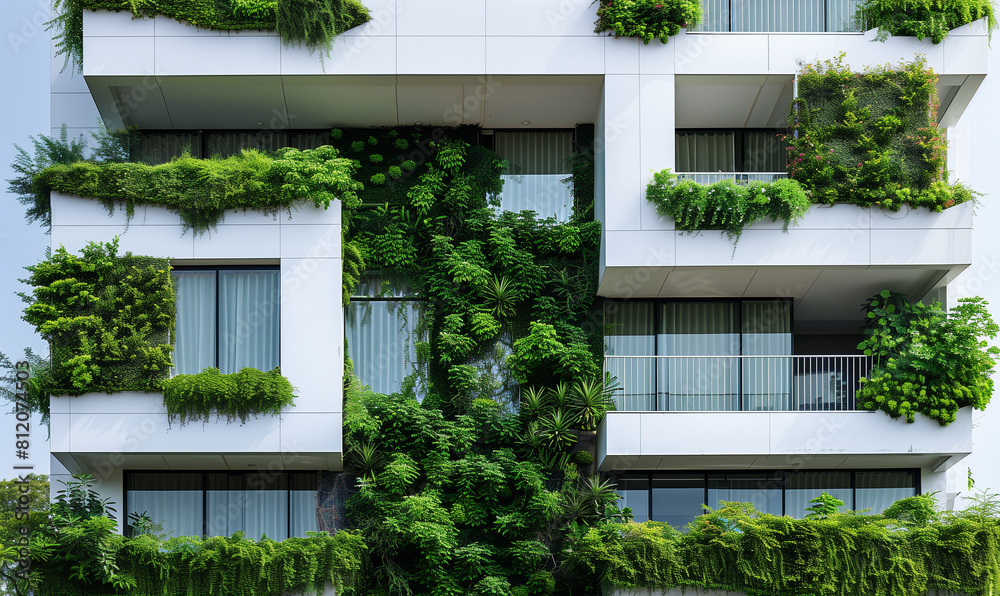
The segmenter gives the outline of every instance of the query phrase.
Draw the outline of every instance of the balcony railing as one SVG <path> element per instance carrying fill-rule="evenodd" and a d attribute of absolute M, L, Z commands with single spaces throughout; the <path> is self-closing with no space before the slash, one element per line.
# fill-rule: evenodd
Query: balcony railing
<path fill-rule="evenodd" d="M 709 184 L 725 180 L 734 180 L 739 183 L 745 184 L 751 182 L 769 182 L 774 180 L 788 178 L 787 172 L 757 172 L 749 173 L 717 172 L 677 172 L 678 180 L 687 180 L 695 182 L 699 184 Z"/>
<path fill-rule="evenodd" d="M 859 6 L 865 0 L 702 0 L 703 14 L 702 22 L 694 31 L 706 32 L 774 33 L 778 32 L 797 33 L 829 32 L 834 33 L 857 32 L 864 30 L 856 25 L 854 17 Z"/>
<path fill-rule="evenodd" d="M 618 411 L 847 411 L 856 409 L 855 397 L 860 378 L 868 374 L 870 367 L 870 358 L 865 356 L 817 356 L 781 355 L 745 356 L 605 356 L 604 370 L 617 381 L 617 389 L 612 395 Z"/>

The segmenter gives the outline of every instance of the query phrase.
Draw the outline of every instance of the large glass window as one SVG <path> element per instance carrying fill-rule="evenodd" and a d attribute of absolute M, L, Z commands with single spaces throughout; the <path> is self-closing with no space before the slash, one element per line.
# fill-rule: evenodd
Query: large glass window
<path fill-rule="evenodd" d="M 783 300 L 679 301 L 608 301 L 604 304 L 608 334 L 606 338 L 606 369 L 618 380 L 619 388 L 615 395 L 618 410 L 698 411 L 791 410 L 791 364 L 788 359 L 775 357 L 792 355 L 791 303 Z"/>
<path fill-rule="evenodd" d="M 291 537 L 304 537 L 308 531 L 317 529 L 317 490 L 319 475 L 315 472 L 276 472 L 254 473 L 229 472 L 126 472 L 126 513 L 145 513 L 156 523 L 161 523 L 164 532 L 172 536 L 227 536 L 238 531 L 255 540 L 265 535 L 270 539 L 281 540 Z"/>
<path fill-rule="evenodd" d="M 354 372 L 360 380 L 376 392 L 386 394 L 400 391 L 406 379 L 418 372 L 416 344 L 419 339 L 418 327 L 421 304 L 406 287 L 390 287 L 376 274 L 366 274 L 362 279 L 346 311 L 346 336 L 349 354 L 353 362 Z"/>
<path fill-rule="evenodd" d="M 805 517 L 811 500 L 826 492 L 844 502 L 843 510 L 868 510 L 874 514 L 880 513 L 895 501 L 918 494 L 918 470 L 860 471 L 837 471 L 692 472 L 622 473 L 618 480 L 619 506 L 631 508 L 635 521 L 664 521 L 680 529 L 703 512 L 702 503 L 716 509 L 721 501 L 752 503 L 758 511 L 775 515 L 786 515 L 797 518 Z"/>
<path fill-rule="evenodd" d="M 175 269 L 173 273 L 175 288 L 177 317 L 174 361 L 176 374 L 195 374 L 208 367 L 218 368 L 222 373 L 234 373 L 245 367 L 268 371 L 279 365 L 280 334 L 279 317 L 279 272 L 277 267 L 219 268 Z"/>
<path fill-rule="evenodd" d="M 501 210 L 516 212 L 532 210 L 542 217 L 554 217 L 559 221 L 568 221 L 572 211 L 573 200 L 569 187 L 561 182 L 571 174 L 567 161 L 572 152 L 573 131 L 496 131 L 493 135 L 494 151 L 510 164 L 503 176 L 504 184 L 501 200 Z"/>
<path fill-rule="evenodd" d="M 681 173 L 699 172 L 704 173 L 785 173 L 787 154 L 778 136 L 784 132 L 776 129 L 757 130 L 741 129 L 729 130 L 720 129 L 716 130 L 677 130 L 675 134 L 675 171 Z M 695 178 L 699 182 L 703 181 Z"/>

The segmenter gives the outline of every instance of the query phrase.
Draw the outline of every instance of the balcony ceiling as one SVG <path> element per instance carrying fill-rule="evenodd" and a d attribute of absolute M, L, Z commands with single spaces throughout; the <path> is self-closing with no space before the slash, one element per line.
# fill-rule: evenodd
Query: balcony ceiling
<path fill-rule="evenodd" d="M 595 122 L 604 77 L 596 76 L 367 76 L 278 75 L 272 76 L 226 76 L 86 77 L 102 117 L 109 126 L 135 126 L 146 129 L 309 129 L 343 126 L 394 126 L 421 123 L 432 126 L 474 124 L 489 128 L 520 128 L 525 127 L 568 128 L 582 122 Z"/>

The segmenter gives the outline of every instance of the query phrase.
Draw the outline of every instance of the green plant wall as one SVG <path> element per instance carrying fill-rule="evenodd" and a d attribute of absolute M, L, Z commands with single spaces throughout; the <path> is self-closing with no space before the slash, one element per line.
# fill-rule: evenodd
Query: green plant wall
<path fill-rule="evenodd" d="M 897 210 L 903 205 L 924 206 L 936 211 L 973 199 L 973 193 L 962 184 L 948 184 L 946 168 L 946 146 L 943 132 L 937 128 L 937 77 L 922 58 L 895 66 L 883 66 L 860 72 L 852 71 L 841 55 L 835 59 L 808 65 L 798 75 L 798 97 L 791 106 L 787 142 L 789 175 L 806 189 L 814 203 L 848 203 Z"/>
<path fill-rule="evenodd" d="M 31 295 L 22 295 L 29 303 L 23 316 L 49 344 L 50 359 L 32 371 L 29 383 L 29 402 L 43 412 L 48 412 L 48 395 L 76 395 L 97 392 L 138 391 L 159 391 L 169 372 L 172 349 L 169 337 L 173 331 L 175 318 L 174 295 L 169 263 L 166 259 L 118 254 L 117 239 L 109 243 L 90 243 L 77 256 L 60 247 L 45 261 L 27 268 L 30 274 L 24 281 L 33 287 Z"/>

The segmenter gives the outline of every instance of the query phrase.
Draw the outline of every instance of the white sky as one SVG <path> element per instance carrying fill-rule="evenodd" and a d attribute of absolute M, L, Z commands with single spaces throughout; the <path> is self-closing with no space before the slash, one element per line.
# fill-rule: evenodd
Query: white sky
<path fill-rule="evenodd" d="M 24 218 L 24 207 L 6 192 L 7 180 L 13 176 L 10 166 L 15 154 L 14 143 L 29 149 L 29 136 L 49 133 L 50 36 L 39 23 L 49 20 L 48 2 L 44 0 L 8 0 L 0 13 L 0 134 L 0 350 L 12 358 L 22 355 L 26 346 L 42 352 L 44 344 L 29 325 L 20 320 L 22 304 L 15 293 L 26 288 L 16 280 L 25 276 L 24 266 L 37 262 L 43 257 L 49 238 L 38 225 L 28 226 Z M 10 478 L 16 475 L 13 466 L 19 463 L 34 464 L 36 472 L 49 473 L 48 430 L 32 421 L 30 459 L 20 463 L 15 457 L 15 421 L 12 415 L 6 413 L 0 417 L 0 477 Z M 0 410 L 6 412 L 9 406 L 3 403 Z"/>

